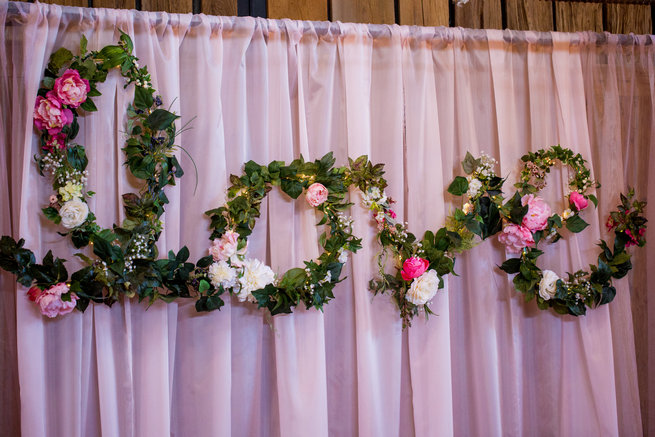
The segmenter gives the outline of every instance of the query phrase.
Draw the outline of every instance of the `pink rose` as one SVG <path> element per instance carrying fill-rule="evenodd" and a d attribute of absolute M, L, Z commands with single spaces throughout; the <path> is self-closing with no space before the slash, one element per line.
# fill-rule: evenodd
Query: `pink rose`
<path fill-rule="evenodd" d="M 581 194 L 575 191 L 570 193 L 569 198 L 569 203 L 578 211 L 580 211 L 584 209 L 588 206 L 588 200 Z"/>
<path fill-rule="evenodd" d="M 238 251 L 238 241 L 239 233 L 229 230 L 218 239 L 214 239 L 210 248 L 209 251 L 215 261 L 226 261 L 236 254 L 246 254 L 247 246 Z"/>
<path fill-rule="evenodd" d="M 53 135 L 46 141 L 46 145 L 42 148 L 51 152 L 57 149 L 66 149 L 66 135 L 59 133 L 59 134 Z"/>
<path fill-rule="evenodd" d="M 41 96 L 37 96 L 34 111 L 34 123 L 39 130 L 47 130 L 50 135 L 54 135 L 59 133 L 65 125 L 72 123 L 73 119 L 73 114 L 70 109 L 64 108 L 53 92 L 49 91 L 45 98 Z"/>
<path fill-rule="evenodd" d="M 404 261 L 403 266 L 401 273 L 403 280 L 409 281 L 420 276 L 427 270 L 429 266 L 429 262 L 428 260 L 413 256 L 409 258 Z"/>
<path fill-rule="evenodd" d="M 53 90 L 61 102 L 74 108 L 78 107 L 87 99 L 87 94 L 90 90 L 89 80 L 81 78 L 78 71 L 73 69 L 67 69 L 61 77 L 57 78 L 55 81 Z"/>
<path fill-rule="evenodd" d="M 552 214 L 550 207 L 543 199 L 532 194 L 529 194 L 522 197 L 522 205 L 528 205 L 529 207 L 528 211 L 523 218 L 522 224 L 532 232 L 543 230 L 547 227 L 547 223 L 548 219 Z"/>
<path fill-rule="evenodd" d="M 525 247 L 532 247 L 535 245 L 533 237 L 530 231 L 527 227 L 514 224 L 511 224 L 504 227 L 502 232 L 499 237 L 499 241 L 504 244 L 509 252 L 516 253 L 520 252 Z"/>
<path fill-rule="evenodd" d="M 327 200 L 328 196 L 328 192 L 327 188 L 323 185 L 319 183 L 313 183 L 307 190 L 306 194 L 306 198 L 308 202 L 311 206 L 316 207 L 323 203 Z"/>
<path fill-rule="evenodd" d="M 42 292 L 34 301 L 40 306 L 41 313 L 49 318 L 53 318 L 59 315 L 64 315 L 70 313 L 75 308 L 78 297 L 75 293 L 71 293 L 71 301 L 63 301 L 61 298 L 62 294 L 68 293 L 69 287 L 64 283 L 59 283 Z"/>
<path fill-rule="evenodd" d="M 42 290 L 36 286 L 32 286 L 28 291 L 27 293 L 29 300 L 35 302 L 42 293 Z"/>

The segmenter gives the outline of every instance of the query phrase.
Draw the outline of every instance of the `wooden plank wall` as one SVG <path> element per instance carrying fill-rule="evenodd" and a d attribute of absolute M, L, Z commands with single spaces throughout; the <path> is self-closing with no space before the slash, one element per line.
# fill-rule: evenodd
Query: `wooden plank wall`
<path fill-rule="evenodd" d="M 639 4 L 610 4 L 599 2 L 532 0 L 469 0 L 467 4 L 456 6 L 449 0 L 43 0 L 43 2 L 75 6 L 119 8 L 186 13 L 204 13 L 214 15 L 247 15 L 304 20 L 357 22 L 431 26 L 458 26 L 470 28 L 485 28 L 550 31 L 554 30 L 567 32 L 587 30 L 621 33 L 654 34 L 653 19 L 655 15 L 655 5 Z"/>

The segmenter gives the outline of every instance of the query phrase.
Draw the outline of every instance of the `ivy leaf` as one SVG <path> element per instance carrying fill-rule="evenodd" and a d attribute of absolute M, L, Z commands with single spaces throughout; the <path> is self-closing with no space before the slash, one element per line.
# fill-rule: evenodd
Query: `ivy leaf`
<path fill-rule="evenodd" d="M 153 91 L 142 87 L 137 86 L 135 89 L 134 107 L 138 109 L 145 110 L 149 108 L 153 105 L 154 101 L 153 96 Z"/>
<path fill-rule="evenodd" d="M 170 126 L 174 121 L 180 117 L 166 110 L 162 109 L 156 109 L 149 115 L 146 121 L 149 126 L 154 130 L 163 130 Z"/>
<path fill-rule="evenodd" d="M 62 47 L 52 54 L 48 65 L 48 69 L 52 71 L 56 75 L 63 65 L 68 62 L 74 57 L 71 51 L 67 49 Z"/>
<path fill-rule="evenodd" d="M 287 289 L 293 289 L 300 288 L 305 281 L 307 276 L 305 270 L 301 268 L 294 268 L 287 271 L 282 278 L 280 282 L 280 287 Z"/>
<path fill-rule="evenodd" d="M 296 180 L 282 179 L 281 184 L 281 188 L 283 192 L 284 192 L 292 198 L 297 199 L 303 191 L 303 184 Z"/>
<path fill-rule="evenodd" d="M 465 158 L 462 162 L 462 167 L 464 171 L 467 175 L 472 174 L 477 167 L 479 166 L 480 162 L 480 160 L 473 157 L 470 152 L 467 152 Z"/>
<path fill-rule="evenodd" d="M 447 191 L 451 194 L 456 196 L 460 196 L 464 194 L 468 191 L 469 185 L 468 181 L 465 177 L 457 176 L 449 186 Z"/>
<path fill-rule="evenodd" d="M 87 98 L 80 106 L 80 108 L 87 112 L 93 112 L 97 111 L 97 107 L 96 106 L 90 98 Z"/>
<path fill-rule="evenodd" d="M 69 147 L 67 151 L 67 158 L 69 162 L 73 167 L 81 172 L 85 170 L 88 164 L 88 159 L 85 153 L 84 147 L 77 145 L 79 146 Z"/>
<path fill-rule="evenodd" d="M 499 268 L 509 274 L 514 274 L 520 272 L 521 260 L 520 258 L 512 258 L 507 260 L 506 260 Z"/>
<path fill-rule="evenodd" d="M 52 207 L 47 207 L 42 209 L 42 211 L 46 217 L 47 218 L 52 221 L 56 224 L 59 224 L 61 221 L 61 217 L 56 209 Z"/>
<path fill-rule="evenodd" d="M 574 233 L 578 233 L 585 229 L 588 225 L 579 215 L 575 215 L 566 220 L 566 226 L 568 230 Z"/>
<path fill-rule="evenodd" d="M 199 283 L 199 287 L 198 289 L 199 293 L 202 293 L 210 289 L 210 284 L 205 279 L 201 279 Z"/>

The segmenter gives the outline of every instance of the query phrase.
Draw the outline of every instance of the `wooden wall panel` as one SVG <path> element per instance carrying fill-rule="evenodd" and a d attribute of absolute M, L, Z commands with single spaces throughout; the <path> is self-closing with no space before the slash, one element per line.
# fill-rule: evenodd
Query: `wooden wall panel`
<path fill-rule="evenodd" d="M 619 33 L 652 34 L 652 28 L 651 7 L 647 5 L 615 5 L 607 4 L 607 31 L 613 33 Z"/>
<path fill-rule="evenodd" d="M 276 19 L 284 18 L 288 18 L 296 20 L 304 20 L 323 21 L 328 20 L 328 0 L 267 0 L 268 17 Z"/>
<path fill-rule="evenodd" d="M 387 24 L 395 24 L 395 19 L 394 0 L 331 0 L 332 10 L 332 21 L 353 22 Z"/>
<path fill-rule="evenodd" d="M 449 0 L 399 0 L 399 24 L 404 25 L 441 26 L 449 26 Z"/>
<path fill-rule="evenodd" d="M 136 5 L 135 0 L 93 0 L 93 8 L 103 8 L 124 9 L 135 9 Z"/>
<path fill-rule="evenodd" d="M 514 30 L 525 30 L 548 31 L 554 30 L 553 25 L 552 2 L 541 0 L 506 0 L 506 5 L 507 27 Z"/>
<path fill-rule="evenodd" d="M 193 4 L 192 0 L 142 0 L 142 10 L 147 11 L 165 11 L 173 13 L 191 13 L 193 9 Z"/>
<path fill-rule="evenodd" d="M 568 32 L 573 32 L 589 30 L 599 32 L 603 32 L 603 22 L 602 5 L 599 3 L 574 3 L 556 2 L 556 21 L 557 31 Z"/>
<path fill-rule="evenodd" d="M 58 4 L 64 6 L 72 6 L 87 7 L 88 5 L 88 1 L 86 0 L 44 0 L 40 2 L 42 3 L 53 4 Z"/>
<path fill-rule="evenodd" d="M 502 29 L 502 19 L 501 4 L 500 0 L 472 0 L 461 6 L 455 6 L 455 18 L 454 25 L 469 28 Z"/>
<path fill-rule="evenodd" d="M 237 16 L 237 0 L 201 0 L 201 12 L 208 15 L 236 16 Z"/>

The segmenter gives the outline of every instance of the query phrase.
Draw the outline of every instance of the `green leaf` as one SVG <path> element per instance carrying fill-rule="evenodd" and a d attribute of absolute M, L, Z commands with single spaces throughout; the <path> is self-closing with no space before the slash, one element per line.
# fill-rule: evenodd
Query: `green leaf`
<path fill-rule="evenodd" d="M 281 179 L 281 188 L 283 192 L 284 192 L 292 198 L 297 199 L 303 191 L 303 185 L 299 181 L 291 179 Z"/>
<path fill-rule="evenodd" d="M 592 194 L 590 194 L 587 196 L 589 200 L 591 200 L 594 204 L 596 208 L 598 205 L 598 201 L 596 196 Z"/>
<path fill-rule="evenodd" d="M 87 98 L 80 106 L 81 109 L 87 112 L 93 112 L 97 111 L 97 107 L 96 106 L 90 98 Z"/>
<path fill-rule="evenodd" d="M 577 214 L 566 220 L 566 228 L 570 231 L 574 233 L 578 233 L 585 229 L 589 225 Z"/>
<path fill-rule="evenodd" d="M 153 105 L 154 101 L 153 96 L 153 91 L 142 87 L 137 86 L 135 89 L 134 107 L 140 109 L 145 110 L 149 108 Z"/>
<path fill-rule="evenodd" d="M 56 51 L 51 55 L 50 60 L 48 65 L 48 69 L 52 71 L 53 73 L 57 74 L 63 65 L 68 62 L 74 57 L 71 51 L 67 49 L 62 47 Z"/>
<path fill-rule="evenodd" d="M 467 152 L 465 158 L 462 162 L 462 167 L 465 173 L 468 175 L 473 173 L 480 163 L 480 161 L 479 160 L 474 158 L 470 153 L 471 152 Z"/>
<path fill-rule="evenodd" d="M 47 218 L 52 221 L 56 224 L 59 224 L 61 221 L 61 217 L 56 209 L 52 207 L 47 207 L 42 209 L 42 211 L 46 217 Z"/>
<path fill-rule="evenodd" d="M 197 267 L 202 268 L 207 267 L 213 263 L 213 258 L 211 254 L 200 259 L 197 263 Z"/>
<path fill-rule="evenodd" d="M 55 78 L 51 77 L 44 77 L 43 81 L 42 82 L 43 87 L 50 90 L 53 89 L 55 81 Z"/>
<path fill-rule="evenodd" d="M 80 42 L 80 52 L 83 56 L 87 51 L 87 47 L 88 41 L 85 35 L 82 35 Z"/>
<path fill-rule="evenodd" d="M 85 170 L 88 164 L 88 159 L 85 153 L 84 147 L 77 145 L 79 146 L 69 147 L 67 151 L 67 157 L 68 161 L 73 167 L 81 172 Z"/>
<path fill-rule="evenodd" d="M 184 245 L 178 252 L 175 258 L 178 263 L 182 263 L 186 261 L 189 257 L 189 249 L 185 246 Z"/>
<path fill-rule="evenodd" d="M 519 272 L 521 264 L 521 259 L 519 258 L 513 258 L 506 260 L 499 268 L 509 274 L 514 274 Z"/>
<path fill-rule="evenodd" d="M 210 289 L 210 283 L 203 279 L 199 281 L 199 287 L 198 289 L 200 293 L 202 293 Z"/>
<path fill-rule="evenodd" d="M 125 45 L 127 52 L 131 54 L 133 51 L 133 43 L 129 35 L 121 30 L 122 29 L 118 29 L 121 34 L 120 38 L 119 38 Z"/>
<path fill-rule="evenodd" d="M 465 177 L 457 176 L 449 186 L 447 191 L 451 194 L 458 196 L 465 194 L 468 190 L 469 185 L 467 180 Z"/>
<path fill-rule="evenodd" d="M 280 287 L 287 289 L 293 289 L 300 288 L 303 284 L 307 276 L 305 270 L 301 268 L 294 268 L 287 271 L 282 278 L 280 282 Z"/>
<path fill-rule="evenodd" d="M 166 110 L 162 109 L 156 109 L 149 115 L 146 121 L 149 126 L 154 130 L 163 130 L 170 126 L 174 121 L 180 117 Z"/>
<path fill-rule="evenodd" d="M 121 64 L 127 56 L 125 52 L 122 48 L 118 46 L 110 45 L 111 46 L 106 46 L 100 50 L 99 54 L 101 58 L 105 60 L 102 67 L 106 70 L 113 68 Z"/>

